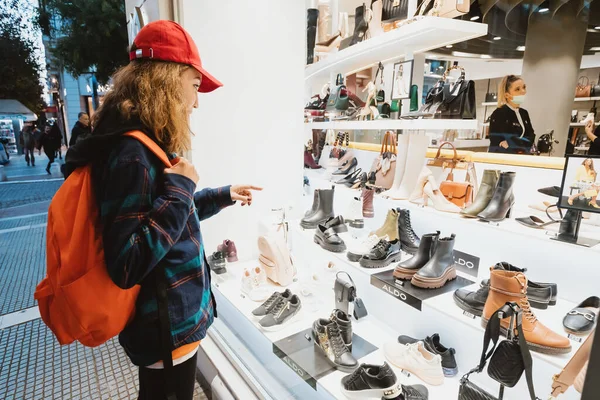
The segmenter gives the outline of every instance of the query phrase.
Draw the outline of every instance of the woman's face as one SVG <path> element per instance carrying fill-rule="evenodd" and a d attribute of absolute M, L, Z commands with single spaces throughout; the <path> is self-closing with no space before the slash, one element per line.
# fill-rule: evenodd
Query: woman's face
<path fill-rule="evenodd" d="M 594 164 L 592 164 L 592 160 L 591 159 L 587 159 L 584 161 L 584 165 L 588 167 L 590 167 Z"/>
<path fill-rule="evenodd" d="M 198 89 L 200 86 L 202 78 L 201 74 L 193 68 L 188 68 L 183 72 L 181 76 L 182 80 L 182 84 L 183 94 L 185 105 L 189 115 L 192 113 L 193 109 L 198 107 Z"/>
<path fill-rule="evenodd" d="M 507 93 L 507 100 L 511 100 L 515 96 L 525 95 L 527 91 L 525 82 L 521 79 L 517 79 L 519 80 L 515 81 L 511 84 Z"/>

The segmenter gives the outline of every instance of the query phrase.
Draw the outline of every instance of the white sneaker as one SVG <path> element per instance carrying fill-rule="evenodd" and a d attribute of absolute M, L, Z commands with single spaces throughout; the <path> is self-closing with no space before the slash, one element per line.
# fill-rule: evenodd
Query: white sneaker
<path fill-rule="evenodd" d="M 422 341 L 415 343 L 406 345 L 396 342 L 392 342 L 384 344 L 384 352 L 386 359 L 397 367 L 409 372 L 415 375 L 428 384 L 435 385 L 442 385 L 444 380 L 443 370 L 441 364 L 441 356 L 430 352 L 424 348 Z"/>
<path fill-rule="evenodd" d="M 380 238 L 376 235 L 370 235 L 365 239 L 360 242 L 356 241 L 350 245 L 347 253 L 347 257 L 350 261 L 357 262 L 361 259 L 363 255 L 369 253 L 378 242 L 382 239 L 389 240 L 387 234 L 384 238 Z"/>
<path fill-rule="evenodd" d="M 353 197 L 347 208 L 346 212 L 342 214 L 344 216 L 344 220 L 349 223 L 350 227 L 361 229 L 364 228 L 364 219 L 362 209 L 362 201 L 360 197 Z"/>
<path fill-rule="evenodd" d="M 249 297 L 251 301 L 261 302 L 266 300 L 270 295 L 271 290 L 266 286 L 267 278 L 266 273 L 261 267 L 256 267 L 250 270 L 245 269 L 242 278 L 242 292 Z"/>

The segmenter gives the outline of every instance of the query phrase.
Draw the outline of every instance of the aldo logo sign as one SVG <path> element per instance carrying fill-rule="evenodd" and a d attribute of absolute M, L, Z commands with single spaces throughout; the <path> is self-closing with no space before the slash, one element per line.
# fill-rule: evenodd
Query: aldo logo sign
<path fill-rule="evenodd" d="M 459 270 L 467 274 L 472 276 L 477 277 L 480 262 L 480 258 L 476 256 L 458 251 L 454 249 L 454 259 L 455 267 Z"/>

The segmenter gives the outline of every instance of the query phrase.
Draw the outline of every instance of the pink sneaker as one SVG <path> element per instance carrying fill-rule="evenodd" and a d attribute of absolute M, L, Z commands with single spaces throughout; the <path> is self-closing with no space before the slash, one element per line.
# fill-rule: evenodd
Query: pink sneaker
<path fill-rule="evenodd" d="M 231 263 L 232 262 L 237 262 L 238 260 L 237 254 L 237 250 L 234 242 L 230 240 L 224 240 L 222 244 L 218 245 L 218 246 L 217 250 L 223 252 L 226 256 L 227 262 Z"/>

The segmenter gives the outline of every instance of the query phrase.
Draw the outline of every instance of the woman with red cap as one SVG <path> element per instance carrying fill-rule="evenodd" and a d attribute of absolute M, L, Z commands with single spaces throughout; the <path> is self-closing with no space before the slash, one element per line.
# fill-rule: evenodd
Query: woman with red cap
<path fill-rule="evenodd" d="M 216 314 L 216 304 L 211 290 L 210 277 L 199 222 L 240 200 L 242 205 L 252 205 L 252 191 L 262 189 L 249 185 L 235 185 L 195 192 L 199 176 L 193 165 L 183 157 L 173 158 L 169 169 L 140 141 L 122 134 L 137 130 L 142 131 L 168 154 L 181 154 L 190 149 L 189 115 L 198 106 L 197 93 L 212 91 L 223 85 L 204 70 L 194 41 L 182 27 L 172 21 L 156 21 L 145 26 L 135 38 L 130 54 L 130 63 L 113 74 L 113 89 L 106 94 L 102 105 L 93 116 L 91 135 L 70 149 L 66 158 L 66 175 L 80 166 L 92 163 L 92 180 L 100 214 L 106 263 L 110 277 L 121 289 L 141 285 L 137 300 L 135 316 L 119 336 L 119 341 L 134 364 L 139 366 L 139 399 L 193 399 L 197 350 Z"/>

